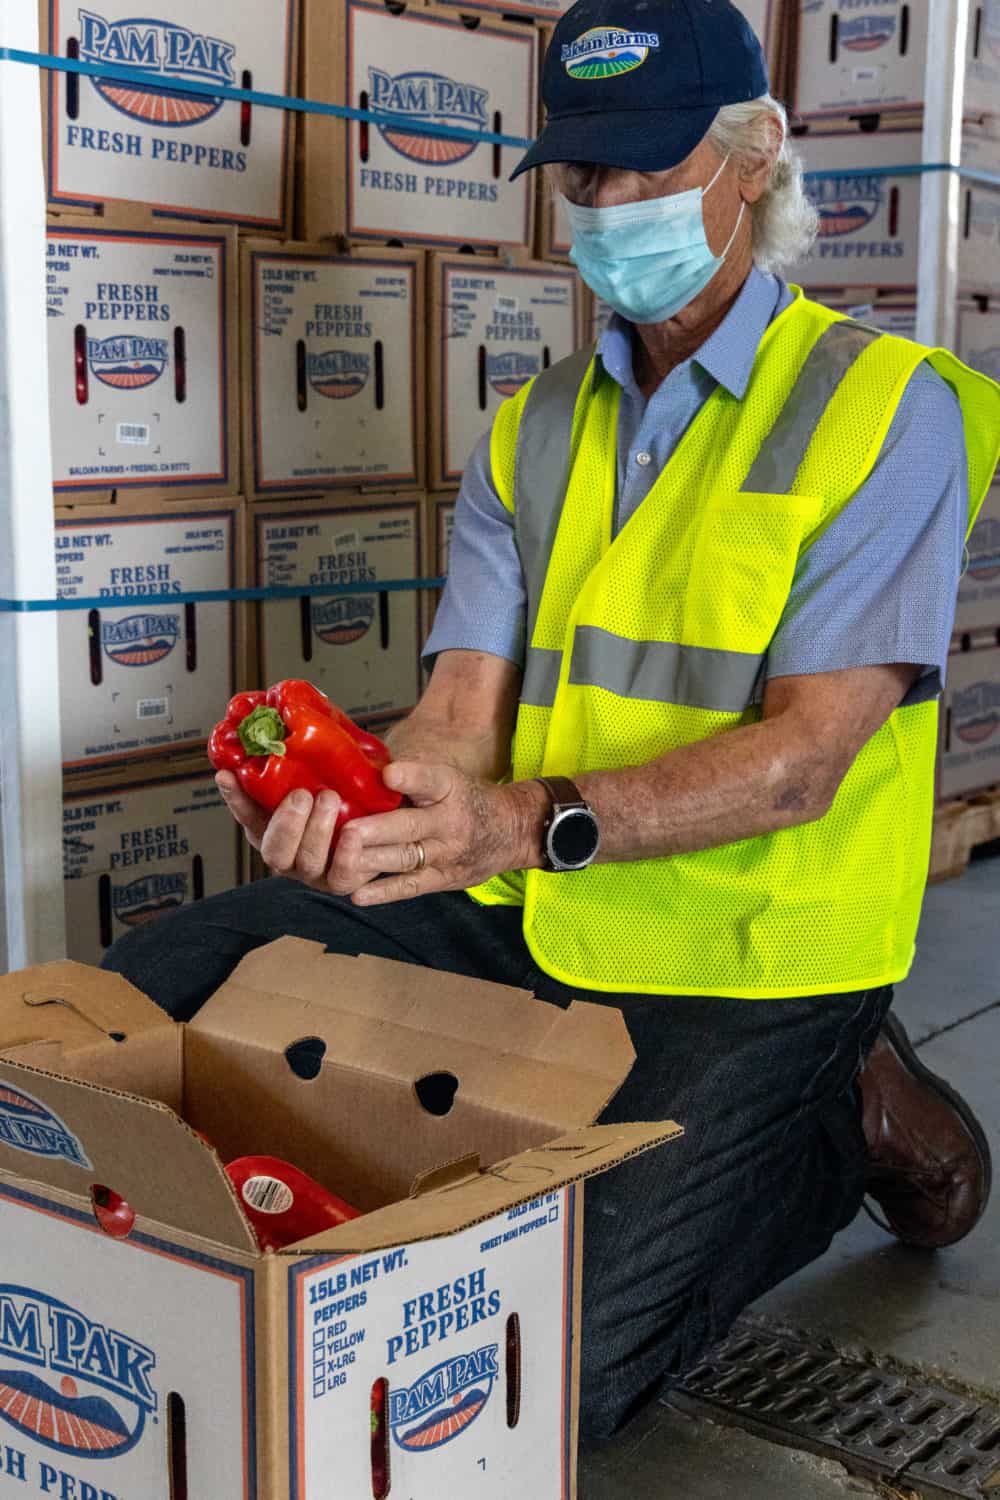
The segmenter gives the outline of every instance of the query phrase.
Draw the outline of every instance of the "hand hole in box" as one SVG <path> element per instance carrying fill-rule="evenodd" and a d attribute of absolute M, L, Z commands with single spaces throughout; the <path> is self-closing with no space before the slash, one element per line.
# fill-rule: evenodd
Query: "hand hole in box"
<path fill-rule="evenodd" d="M 387 1500 L 391 1487 L 389 1431 L 389 1391 L 388 1382 L 384 1377 L 373 1382 L 370 1397 L 371 1458 L 372 1500 Z"/>
<path fill-rule="evenodd" d="M 457 1077 L 452 1072 L 443 1071 L 428 1074 L 417 1080 L 413 1086 L 418 1100 L 426 1112 L 437 1117 L 446 1116 L 452 1109 L 459 1085 Z"/>
<path fill-rule="evenodd" d="M 188 1500 L 188 1479 L 186 1417 L 186 1409 L 184 1401 L 180 1394 L 172 1391 L 168 1393 L 166 1404 L 166 1418 L 169 1489 L 170 1500 Z"/>
<path fill-rule="evenodd" d="M 109 1039 L 116 1043 L 124 1043 L 127 1039 L 127 1034 L 119 1031 L 108 1032 Z"/>
<path fill-rule="evenodd" d="M 326 1050 L 326 1043 L 319 1037 L 314 1036 L 302 1038 L 285 1048 L 285 1057 L 291 1071 L 298 1077 L 306 1081 L 314 1080 L 319 1075 Z"/>
<path fill-rule="evenodd" d="M 115 1191 L 102 1184 L 93 1184 L 90 1191 L 93 1210 L 98 1224 L 102 1231 L 111 1237 L 119 1239 L 127 1238 L 131 1232 L 135 1221 L 135 1212 L 127 1202 Z"/>

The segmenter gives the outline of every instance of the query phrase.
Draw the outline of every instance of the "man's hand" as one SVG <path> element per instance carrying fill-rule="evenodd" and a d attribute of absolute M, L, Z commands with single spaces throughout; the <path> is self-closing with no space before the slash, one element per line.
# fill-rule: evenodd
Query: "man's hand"
<path fill-rule="evenodd" d="M 534 782 L 500 786 L 477 782 L 451 766 L 402 761 L 393 763 L 384 773 L 386 784 L 405 795 L 412 805 L 393 812 L 357 819 L 343 827 L 332 860 L 329 852 L 341 799 L 331 790 L 313 799 L 307 792 L 293 792 L 270 817 L 245 796 L 232 774 L 221 771 L 216 779 L 228 807 L 270 869 L 318 889 L 350 897 L 358 905 L 381 904 L 439 891 L 464 889 L 508 869 L 537 865 L 548 797 Z M 425 863 L 419 869 L 421 844 Z"/>

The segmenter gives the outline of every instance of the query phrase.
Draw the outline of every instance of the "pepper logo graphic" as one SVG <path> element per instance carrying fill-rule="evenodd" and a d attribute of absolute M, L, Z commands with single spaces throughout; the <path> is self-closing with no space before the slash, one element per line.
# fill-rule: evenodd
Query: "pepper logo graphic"
<path fill-rule="evenodd" d="M 953 729 L 960 739 L 969 744 L 980 744 L 990 739 L 1000 727 L 1000 683 L 983 681 L 955 693 L 951 707 Z"/>
<path fill-rule="evenodd" d="M 312 620 L 314 632 L 325 644 L 346 645 L 361 639 L 370 628 L 375 615 L 375 600 L 373 596 L 343 596 L 313 604 Z"/>
<path fill-rule="evenodd" d="M 467 1355 L 457 1356 L 434 1367 L 407 1389 L 390 1390 L 389 1420 L 394 1440 L 404 1449 L 419 1452 L 437 1448 L 455 1439 L 478 1417 L 488 1401 L 498 1374 L 498 1345 L 491 1344 Z"/>
<path fill-rule="evenodd" d="M 873 220 L 882 205 L 883 197 L 880 180 L 874 177 L 842 178 L 806 179 L 806 191 L 817 207 L 819 218 L 819 238 L 826 239 L 852 234 L 862 229 Z"/>
<path fill-rule="evenodd" d="M 0 1083 L 0 1144 L 40 1157 L 64 1160 L 82 1168 L 91 1169 L 91 1164 L 80 1142 L 60 1119 L 43 1103 L 24 1091 L 8 1083 Z"/>
<path fill-rule="evenodd" d="M 986 582 L 1000 575 L 1000 520 L 987 516 L 976 523 L 969 541 L 970 561 L 966 575 L 980 582 Z"/>
<path fill-rule="evenodd" d="M 182 872 L 147 875 L 112 889 L 112 907 L 115 917 L 125 925 L 132 926 L 142 925 L 163 915 L 168 911 L 183 904 L 187 894 L 187 876 Z"/>
<path fill-rule="evenodd" d="M 367 353 L 347 350 L 331 350 L 320 353 L 310 353 L 307 362 L 308 377 L 311 385 L 319 394 L 331 399 L 346 399 L 357 395 L 364 387 L 368 380 L 370 368 L 370 358 Z"/>
<path fill-rule="evenodd" d="M 658 33 L 633 31 L 606 27 L 589 29 L 572 43 L 563 45 L 560 57 L 570 78 L 586 80 L 604 79 L 632 71 L 644 64 L 651 51 L 659 50 L 660 40 Z"/>
<path fill-rule="evenodd" d="M 431 123 L 456 125 L 467 129 L 484 130 L 488 128 L 488 90 L 472 84 L 459 82 L 437 73 L 414 71 L 394 76 L 369 66 L 370 99 L 368 104 L 372 112 L 405 116 Z M 438 165 L 453 165 L 467 158 L 476 148 L 475 142 L 412 134 L 394 125 L 378 125 L 379 134 L 392 148 L 410 160 Z"/>
<path fill-rule="evenodd" d="M 507 351 L 503 353 L 487 356 L 486 373 L 490 384 L 497 393 L 503 397 L 514 396 L 526 383 L 540 372 L 541 366 L 539 356 L 526 355 L 517 351 Z"/>
<path fill-rule="evenodd" d="M 96 1459 L 117 1458 L 135 1446 L 142 1436 L 147 1418 L 155 1415 L 158 1397 L 150 1382 L 157 1360 L 152 1350 L 42 1292 L 11 1284 L 0 1285 L 0 1418 L 30 1439 L 63 1454 Z"/>
<path fill-rule="evenodd" d="M 116 389 L 130 390 L 143 388 L 155 382 L 163 373 L 169 359 L 167 340 L 130 335 L 121 335 L 101 340 L 87 339 L 87 356 L 90 369 L 102 383 Z"/>
<path fill-rule="evenodd" d="M 180 617 L 176 614 L 136 614 L 117 620 L 103 620 L 101 625 L 103 649 L 112 661 L 119 665 L 130 667 L 145 667 L 162 660 L 172 651 L 180 637 Z"/>
<path fill-rule="evenodd" d="M 867 52 L 876 50 L 886 44 L 893 38 L 896 28 L 896 18 L 890 15 L 871 15 L 848 19 L 840 18 L 838 33 L 838 40 L 845 49 L 856 52 Z"/>
<path fill-rule="evenodd" d="M 152 81 L 148 87 L 98 78 L 91 79 L 96 90 L 109 105 L 133 119 L 158 126 L 184 127 L 203 123 L 219 110 L 223 100 L 203 95 L 178 96 L 162 88 L 162 82 L 170 79 L 231 86 L 235 84 L 235 45 L 164 20 L 136 17 L 110 21 L 95 12 L 79 9 L 79 55 L 81 60 L 127 67 L 147 73 Z"/>

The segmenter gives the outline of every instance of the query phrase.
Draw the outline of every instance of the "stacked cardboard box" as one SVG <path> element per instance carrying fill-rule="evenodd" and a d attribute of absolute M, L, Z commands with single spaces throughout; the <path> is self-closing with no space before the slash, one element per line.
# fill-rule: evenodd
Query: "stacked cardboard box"
<path fill-rule="evenodd" d="M 820 214 L 820 233 L 812 253 L 792 276 L 820 299 L 891 332 L 915 336 L 921 202 L 928 178 L 921 173 L 923 108 L 928 57 L 928 7 L 887 0 L 795 0 L 797 37 L 790 93 L 800 126 L 798 145 L 808 171 L 824 174 L 806 182 Z M 994 584 L 998 501 L 993 490 L 970 537 L 967 564 L 959 589 L 953 643 L 941 716 L 938 797 L 955 797 L 1000 781 L 1000 651 L 997 647 L 1000 598 Z M 959 308 L 956 352 L 971 365 L 995 376 L 1000 370 L 1000 187 L 972 177 L 961 181 L 958 233 Z M 987 0 L 971 9 L 965 69 L 961 167 L 988 174 L 1000 173 L 1000 0 Z"/>
<path fill-rule="evenodd" d="M 201 95 L 170 94 L 170 81 L 293 93 L 297 76 L 298 0 L 265 0 L 251 8 L 219 0 L 208 23 L 198 0 L 162 0 L 154 19 L 138 18 L 125 0 L 104 0 L 97 12 L 47 0 L 40 6 L 42 50 L 96 64 L 136 67 L 149 78 L 149 89 L 112 78 L 41 72 L 46 134 L 48 355 L 55 511 L 54 591 L 61 601 L 93 600 L 58 617 L 64 773 L 64 868 L 70 956 L 96 962 L 114 936 L 177 905 L 228 889 L 242 877 L 242 852 L 205 760 L 204 743 L 230 694 L 248 681 L 246 610 L 229 602 L 184 597 L 233 589 L 246 583 L 246 512 L 240 491 L 240 387 L 238 365 L 238 231 L 287 235 L 291 222 L 296 115 Z"/>

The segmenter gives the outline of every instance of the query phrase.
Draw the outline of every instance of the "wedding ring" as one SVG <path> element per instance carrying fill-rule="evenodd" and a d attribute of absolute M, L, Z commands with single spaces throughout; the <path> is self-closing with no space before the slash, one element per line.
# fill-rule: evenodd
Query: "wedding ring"
<path fill-rule="evenodd" d="M 425 850 L 423 844 L 419 840 L 414 842 L 417 852 L 418 860 L 415 868 L 417 872 L 421 871 L 425 866 L 426 858 Z"/>

